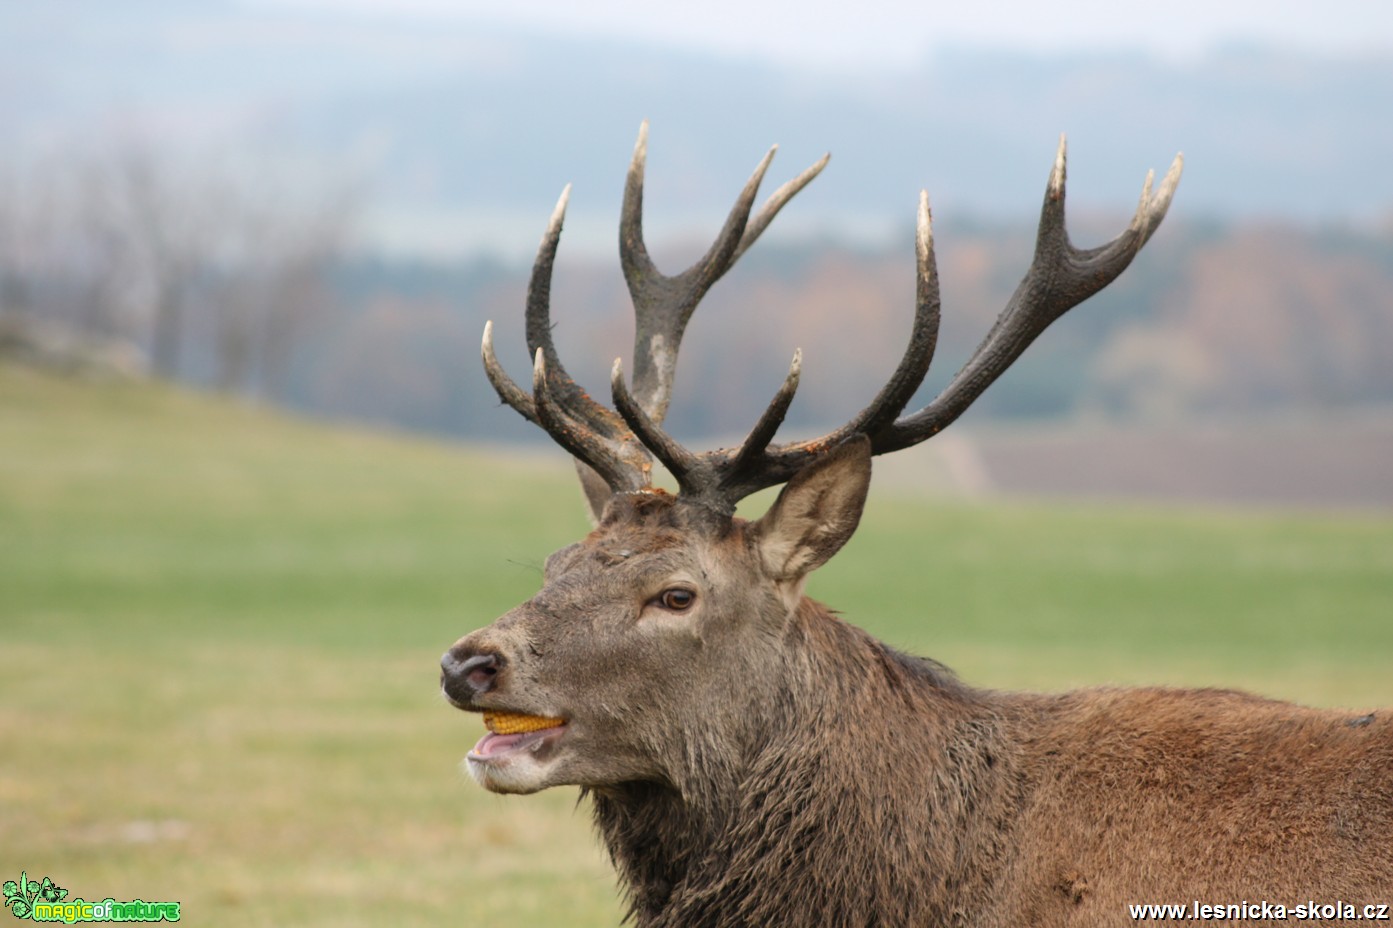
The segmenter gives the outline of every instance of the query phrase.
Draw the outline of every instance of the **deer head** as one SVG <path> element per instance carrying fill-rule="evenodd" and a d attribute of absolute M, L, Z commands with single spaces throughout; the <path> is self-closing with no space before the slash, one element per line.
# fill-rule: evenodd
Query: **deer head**
<path fill-rule="evenodd" d="M 917 291 L 912 329 L 904 355 L 882 391 L 848 423 L 820 438 L 777 444 L 773 440 L 798 386 L 801 358 L 796 352 L 784 383 L 739 447 L 696 454 L 662 431 L 680 339 L 698 301 L 827 162 L 825 157 L 775 192 L 752 219 L 752 204 L 775 151 L 761 160 L 708 253 L 683 273 L 667 277 L 655 269 L 642 238 L 642 199 L 647 127 L 643 125 L 629 170 L 622 209 L 619 253 L 637 317 L 632 390 L 617 359 L 611 377 L 613 409 L 594 401 L 566 374 L 552 341 L 549 305 L 550 278 L 570 188 L 563 193 L 541 242 L 526 300 L 526 336 L 534 361 L 530 393 L 508 378 L 494 354 L 491 323 L 485 328 L 482 351 L 485 370 L 503 402 L 545 430 L 576 459 L 596 528 L 588 536 L 550 556 L 539 593 L 487 627 L 460 638 L 442 658 L 443 693 L 459 709 L 485 712 L 491 730 L 467 756 L 469 771 L 492 791 L 525 793 L 568 783 L 602 792 L 638 782 L 670 790 L 697 806 L 740 778 L 741 765 L 833 702 L 838 674 L 857 673 L 853 649 L 828 630 L 840 622 L 802 597 L 805 578 L 840 549 L 858 525 L 869 484 L 872 457 L 920 443 L 953 422 L 1055 319 L 1114 280 L 1128 265 L 1163 220 L 1183 166 L 1178 155 L 1156 192 L 1148 175 L 1134 219 L 1116 239 L 1096 249 L 1075 249 L 1065 231 L 1065 146 L 1062 140 L 1048 181 L 1033 262 L 996 324 L 941 394 L 918 412 L 901 414 L 929 369 L 939 326 L 939 297 L 928 196 L 920 196 L 917 227 Z M 734 516 L 736 503 L 757 490 L 785 484 L 769 512 L 753 523 Z M 680 489 L 675 496 L 651 485 L 653 458 L 674 476 Z"/>

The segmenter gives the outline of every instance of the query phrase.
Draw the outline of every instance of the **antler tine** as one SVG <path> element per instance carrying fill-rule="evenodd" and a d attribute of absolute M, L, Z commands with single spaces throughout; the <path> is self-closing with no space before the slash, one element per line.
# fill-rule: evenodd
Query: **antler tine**
<path fill-rule="evenodd" d="M 770 196 L 747 226 L 730 263 L 733 265 L 754 243 L 773 220 L 780 210 L 798 193 L 820 174 L 830 160 L 829 152 L 796 177 L 783 185 Z"/>
<path fill-rule="evenodd" d="M 1149 171 L 1139 204 L 1131 226 L 1140 233 L 1141 239 L 1138 249 L 1147 242 L 1157 229 L 1167 213 L 1180 179 L 1184 163 L 1183 153 L 1177 153 L 1153 198 L 1150 194 L 1154 171 Z"/>
<path fill-rule="evenodd" d="M 532 398 L 515 383 L 502 368 L 494 351 L 492 337 L 493 322 L 489 319 L 486 323 L 482 341 L 481 354 L 487 377 L 501 400 L 534 424 L 540 424 Z"/>
<path fill-rule="evenodd" d="M 645 118 L 641 123 L 634 151 L 627 174 L 621 209 L 620 238 L 620 251 L 621 263 L 626 279 L 636 275 L 661 277 L 648 253 L 643 235 L 643 221 L 642 208 L 644 175 L 649 124 Z"/>
<path fill-rule="evenodd" d="M 855 433 L 876 435 L 897 417 L 922 383 L 930 367 L 935 352 L 940 321 L 941 303 L 933 240 L 931 211 L 927 191 L 921 191 L 916 221 L 916 305 L 914 322 L 909 342 L 899 364 L 886 385 L 871 403 L 839 433 L 828 437 L 834 444 Z"/>
<path fill-rule="evenodd" d="M 678 481 L 679 485 L 685 490 L 694 485 L 692 481 L 702 469 L 702 462 L 699 456 L 685 449 L 652 420 L 630 393 L 624 380 L 621 359 L 616 358 L 611 371 L 612 396 L 616 408 L 633 433 L 663 464 Z"/>
<path fill-rule="evenodd" d="M 774 145 L 762 159 L 737 198 L 721 230 L 706 254 L 685 271 L 670 277 L 659 272 L 648 254 L 642 231 L 642 205 L 648 126 L 646 121 L 641 125 L 626 183 L 621 218 L 620 245 L 621 262 L 633 302 L 636 319 L 633 390 L 640 404 L 655 422 L 662 422 L 668 409 L 677 350 L 693 310 L 712 285 L 731 268 L 740 255 L 751 246 L 786 203 L 816 176 L 827 162 L 827 156 L 772 194 L 751 224 L 750 215 L 755 196 L 778 147 Z"/>
<path fill-rule="evenodd" d="M 1183 157 L 1178 154 L 1156 194 L 1150 192 L 1150 175 L 1144 187 L 1142 200 L 1128 228 L 1115 239 L 1097 248 L 1081 250 L 1070 244 L 1065 223 L 1066 140 L 1062 137 L 1046 191 L 1032 264 L 1004 310 L 977 349 L 938 397 L 919 411 L 895 422 L 887 429 L 872 435 L 874 453 L 880 454 L 911 446 L 937 433 L 961 415 L 991 383 L 999 377 L 1053 321 L 1112 282 L 1127 267 L 1164 218 L 1183 168 Z"/>
<path fill-rule="evenodd" d="M 540 244 L 529 283 L 526 306 L 526 338 L 530 354 L 542 351 L 546 357 L 550 389 L 559 403 L 573 416 L 581 420 L 607 438 L 618 440 L 623 437 L 617 417 L 609 410 L 594 401 L 568 375 L 554 346 L 550 313 L 550 293 L 553 268 L 571 188 L 568 183 L 560 195 Z"/>
<path fill-rule="evenodd" d="M 793 399 L 800 381 L 801 373 L 801 349 L 796 349 L 784 382 L 733 458 L 732 469 L 737 472 L 747 470 L 764 454 L 782 422 Z"/>
<path fill-rule="evenodd" d="M 598 434 L 583 423 L 577 423 L 551 394 L 545 352 L 539 347 L 534 355 L 533 402 L 537 421 L 557 443 L 597 473 L 613 492 L 632 492 L 649 485 L 650 465 L 641 449 L 635 449 L 638 455 L 627 461 Z"/>

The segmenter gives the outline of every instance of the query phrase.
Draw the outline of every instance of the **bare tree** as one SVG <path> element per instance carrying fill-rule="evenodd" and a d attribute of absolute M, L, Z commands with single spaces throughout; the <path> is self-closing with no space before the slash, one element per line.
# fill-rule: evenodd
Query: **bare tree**
<path fill-rule="evenodd" d="M 19 318 L 28 315 L 32 308 L 31 280 L 36 262 L 34 226 L 38 215 L 33 207 L 33 196 L 17 166 L 7 162 L 0 171 L 0 318 Z"/>
<path fill-rule="evenodd" d="M 151 149 L 131 146 L 120 157 L 117 169 L 121 190 L 123 219 L 139 266 L 143 288 L 148 302 L 152 371 L 170 379 L 178 376 L 184 336 L 186 302 L 202 262 L 200 233 L 206 237 L 207 227 L 200 222 L 197 195 L 178 185 L 174 169 L 159 159 Z"/>
<path fill-rule="evenodd" d="M 275 168 L 244 157 L 219 165 L 167 154 L 146 141 L 126 139 L 106 146 L 117 153 L 83 158 L 66 156 L 30 164 L 25 171 L 8 164 L 0 175 L 0 317 L 27 317 L 30 331 L 38 321 L 52 337 L 51 355 L 128 338 L 148 345 L 154 374 L 173 379 L 184 374 L 186 351 L 195 354 L 200 378 L 211 360 L 211 382 L 224 391 L 257 389 L 267 397 L 283 398 L 297 343 L 330 301 L 325 275 L 345 237 L 352 211 L 346 185 L 317 178 L 277 184 Z M 126 354 L 138 349 L 126 341 Z"/>
<path fill-rule="evenodd" d="M 261 331 L 260 366 L 260 390 L 269 400 L 285 399 L 294 351 L 306 331 L 326 310 L 331 301 L 327 276 L 350 225 L 352 199 L 345 191 L 334 191 L 277 224 L 277 233 L 269 238 L 270 246 L 266 264 L 265 313 Z"/>
<path fill-rule="evenodd" d="M 102 339 L 125 333 L 127 322 L 125 311 L 134 264 L 134 243 L 123 221 L 120 186 L 110 164 L 89 162 L 75 169 L 76 175 L 68 201 L 62 204 L 61 215 L 65 228 L 60 232 L 64 275 L 74 282 L 74 325 L 89 339 Z"/>
<path fill-rule="evenodd" d="M 284 399 L 296 347 L 306 331 L 325 310 L 331 299 L 325 276 L 342 243 L 349 222 L 350 200 L 337 189 L 324 193 L 312 202 L 297 202 L 293 196 L 266 196 L 263 183 L 254 188 L 234 181 L 224 181 L 211 196 L 220 225 L 207 237 L 208 250 L 198 292 L 212 318 L 215 384 L 223 390 L 255 390 L 268 399 Z"/>

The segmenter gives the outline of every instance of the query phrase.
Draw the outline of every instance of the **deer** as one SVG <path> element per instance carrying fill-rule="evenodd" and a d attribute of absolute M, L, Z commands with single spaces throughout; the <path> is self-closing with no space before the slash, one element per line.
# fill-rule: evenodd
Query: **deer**
<path fill-rule="evenodd" d="M 1393 900 L 1393 714 L 1307 708 L 1227 689 L 1094 688 L 1056 694 L 993 691 L 967 685 L 941 664 L 888 646 L 803 593 L 808 575 L 835 555 L 858 527 L 875 457 L 919 444 L 955 421 L 1053 321 L 1118 278 L 1155 232 L 1169 208 L 1184 162 L 1178 155 L 1158 187 L 1149 173 L 1136 212 L 1124 232 L 1099 248 L 1076 249 L 1065 230 L 1065 138 L 1049 175 L 1031 266 L 993 327 L 940 394 L 917 412 L 904 413 L 935 353 L 940 301 L 928 196 L 921 192 L 917 216 L 915 309 L 907 348 L 883 389 L 848 423 L 816 439 L 774 442 L 800 380 L 801 354 L 739 447 L 693 453 L 664 431 L 678 346 L 697 303 L 827 163 L 825 156 L 751 210 L 775 148 L 760 161 L 707 253 L 681 274 L 663 275 L 648 255 L 641 222 L 648 123 L 643 123 L 628 171 L 620 216 L 620 258 L 636 316 L 632 387 L 616 359 L 609 407 L 588 395 L 565 371 L 553 342 L 549 286 L 570 190 L 565 188 L 542 237 L 526 294 L 526 341 L 534 362 L 530 392 L 502 370 L 487 323 L 481 345 L 484 370 L 502 402 L 542 429 L 574 458 L 594 529 L 548 557 L 537 595 L 452 644 L 441 659 L 441 690 L 451 706 L 483 715 L 488 730 L 464 760 L 474 781 L 495 794 L 528 794 L 556 786 L 578 786 L 621 883 L 629 921 L 642 928 L 711 926 L 1107 926 L 1133 923 L 1130 904 L 1183 903 L 1189 920 L 1204 906 L 1286 906 L 1307 902 L 1366 906 L 1369 919 Z M 766 513 L 751 521 L 734 514 L 738 501 L 772 486 L 782 488 Z M 676 493 L 653 485 L 655 461 L 676 480 Z"/>

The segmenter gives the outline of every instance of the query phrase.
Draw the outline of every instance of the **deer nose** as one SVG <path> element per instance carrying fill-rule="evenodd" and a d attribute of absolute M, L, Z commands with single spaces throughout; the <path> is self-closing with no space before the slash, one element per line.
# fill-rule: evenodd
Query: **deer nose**
<path fill-rule="evenodd" d="M 452 649 L 444 653 L 441 660 L 442 674 L 441 684 L 446 695 L 456 702 L 468 702 L 474 697 L 487 692 L 494 687 L 498 674 L 504 663 L 502 656 L 494 652 L 477 653 L 464 656 Z"/>

